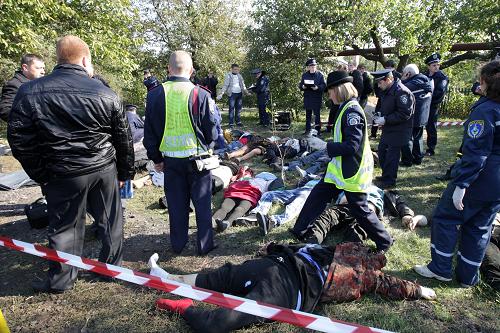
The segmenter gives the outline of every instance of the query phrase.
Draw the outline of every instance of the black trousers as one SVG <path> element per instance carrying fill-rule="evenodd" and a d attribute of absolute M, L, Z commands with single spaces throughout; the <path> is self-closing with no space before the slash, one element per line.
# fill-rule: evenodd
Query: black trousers
<path fill-rule="evenodd" d="M 179 253 L 183 250 L 188 240 L 189 215 L 190 207 L 190 199 L 195 207 L 197 230 L 197 249 L 199 254 L 204 254 L 213 249 L 213 238 L 211 208 L 211 188 L 212 184 L 210 171 L 205 170 L 200 172 L 194 169 L 191 161 L 187 158 L 174 158 L 164 157 L 164 188 L 168 206 L 170 230 L 170 239 L 173 251 Z"/>
<path fill-rule="evenodd" d="M 259 124 L 267 126 L 270 124 L 270 116 L 267 112 L 266 108 L 267 102 L 266 100 L 259 100 L 258 98 L 259 121 Z"/>
<path fill-rule="evenodd" d="M 116 168 L 114 164 L 103 170 L 89 174 L 70 178 L 53 179 L 44 187 L 44 191 L 48 205 L 49 223 L 48 232 L 49 248 L 81 256 L 83 251 L 87 205 L 97 223 L 97 234 L 102 246 L 99 256 L 99 261 L 116 265 L 120 265 L 122 260 L 123 230 L 122 210 Z M 77 268 L 55 262 L 50 261 L 48 274 L 51 289 L 65 290 L 72 287 L 78 272 Z"/>
<path fill-rule="evenodd" d="M 422 160 L 424 156 L 423 145 L 423 138 L 424 126 L 419 127 L 414 127 L 412 130 L 412 137 L 408 144 L 401 148 L 401 159 L 403 164 L 408 165 L 417 164 L 421 164 Z"/>
<path fill-rule="evenodd" d="M 350 192 L 344 191 L 348 203 L 348 207 L 352 215 L 367 233 L 368 237 L 376 243 L 378 250 L 386 250 L 392 245 L 392 239 L 382 224 L 377 217 L 375 213 L 368 208 L 367 199 L 367 195 L 363 193 Z M 293 228 L 293 232 L 297 235 L 304 237 L 308 229 L 324 211 L 328 203 L 337 198 L 342 191 L 333 184 L 329 183 L 325 183 L 323 179 L 313 188 L 302 209 Z"/>
<path fill-rule="evenodd" d="M 221 205 L 221 207 L 214 213 L 213 217 L 214 219 L 225 220 L 231 225 L 235 219 L 242 217 L 249 211 L 252 206 L 251 202 L 247 200 L 238 199 L 230 198 L 225 198 Z"/>
<path fill-rule="evenodd" d="M 320 114 L 321 108 L 319 107 L 320 108 L 310 109 L 306 109 L 306 126 L 305 131 L 310 131 L 311 130 L 311 126 L 312 116 L 314 113 L 315 123 L 315 129 L 319 132 L 321 128 L 321 121 Z"/>
<path fill-rule="evenodd" d="M 288 263 L 288 259 L 280 257 L 283 263 L 272 257 L 266 257 L 261 259 L 249 260 L 240 265 L 233 265 L 229 263 L 212 272 L 199 274 L 196 279 L 196 287 L 202 288 L 234 295 L 287 308 L 297 309 L 299 282 Z M 266 322 L 263 318 L 224 308 L 218 308 L 214 310 L 209 310 L 192 306 L 182 315 L 195 332 L 213 333 L 228 332 L 253 324 Z"/>
<path fill-rule="evenodd" d="M 357 222 L 351 213 L 348 207 L 344 205 L 337 205 L 326 209 L 314 222 L 307 231 L 305 235 L 306 243 L 310 243 L 321 244 L 327 236 L 336 232 L 343 232 L 343 241 L 350 242 L 361 242 L 367 238 L 367 234 Z"/>
<path fill-rule="evenodd" d="M 436 145 L 437 145 L 437 124 L 439 109 L 439 105 L 431 105 L 429 113 L 429 117 L 428 122 L 426 126 L 427 140 L 427 151 L 434 153 Z"/>
<path fill-rule="evenodd" d="M 384 184 L 393 185 L 396 183 L 399 164 L 401 153 L 401 146 L 396 146 L 390 145 L 384 142 L 383 137 L 378 146 L 378 150 L 379 164 L 382 170 L 382 178 L 381 180 Z"/>

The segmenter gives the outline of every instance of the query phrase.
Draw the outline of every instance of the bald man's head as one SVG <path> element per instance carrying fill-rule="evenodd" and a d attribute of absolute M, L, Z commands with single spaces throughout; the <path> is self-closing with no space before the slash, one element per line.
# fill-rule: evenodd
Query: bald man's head
<path fill-rule="evenodd" d="M 187 52 L 183 51 L 176 51 L 171 54 L 169 59 L 169 63 L 168 67 L 170 75 L 176 76 L 180 76 L 190 78 L 191 74 L 193 71 L 193 65 L 191 56 Z"/>

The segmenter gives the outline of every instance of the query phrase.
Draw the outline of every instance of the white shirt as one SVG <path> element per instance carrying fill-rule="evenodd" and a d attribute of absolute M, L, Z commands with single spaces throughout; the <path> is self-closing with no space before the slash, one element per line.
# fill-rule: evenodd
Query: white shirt
<path fill-rule="evenodd" d="M 231 81 L 232 87 L 231 92 L 234 93 L 241 93 L 241 88 L 239 82 L 238 75 L 236 74 L 231 74 L 232 76 L 232 83 Z"/>

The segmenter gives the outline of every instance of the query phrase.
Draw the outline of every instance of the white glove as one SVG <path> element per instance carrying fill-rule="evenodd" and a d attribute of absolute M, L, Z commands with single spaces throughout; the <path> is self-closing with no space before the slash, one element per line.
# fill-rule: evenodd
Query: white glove
<path fill-rule="evenodd" d="M 156 253 L 154 253 L 150 258 L 148 262 L 148 266 L 150 267 L 150 275 L 155 276 L 159 278 L 164 281 L 169 279 L 169 275 L 171 275 L 157 265 L 157 262 L 160 256 Z"/>
<path fill-rule="evenodd" d="M 463 189 L 457 186 L 456 186 L 452 197 L 453 203 L 456 209 L 460 211 L 462 211 L 464 207 L 463 202 L 463 200 L 466 190 L 464 187 Z"/>
<path fill-rule="evenodd" d="M 436 294 L 434 290 L 426 287 L 420 286 L 419 286 L 421 294 L 423 299 L 430 300 L 432 300 L 436 298 Z"/>
<path fill-rule="evenodd" d="M 385 124 L 385 118 L 383 117 L 377 117 L 375 118 L 374 119 L 374 123 L 380 126 Z"/>
<path fill-rule="evenodd" d="M 218 100 L 221 100 L 223 95 L 221 95 L 223 94 L 219 95 L 215 98 Z"/>

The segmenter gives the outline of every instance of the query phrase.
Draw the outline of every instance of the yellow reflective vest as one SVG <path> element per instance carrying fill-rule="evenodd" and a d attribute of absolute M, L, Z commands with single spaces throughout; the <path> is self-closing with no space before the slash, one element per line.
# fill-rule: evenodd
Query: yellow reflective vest
<path fill-rule="evenodd" d="M 337 156 L 332 158 L 328 165 L 326 174 L 324 180 L 327 183 L 335 184 L 337 188 L 352 192 L 361 192 L 366 193 L 372 182 L 373 172 L 373 158 L 369 143 L 366 123 L 366 118 L 363 112 L 364 123 L 365 122 L 363 151 L 360 166 L 357 172 L 351 178 L 344 178 L 342 171 L 342 156 Z M 342 124 L 341 120 L 345 111 L 354 105 L 359 104 L 355 101 L 350 101 L 343 106 L 335 123 L 333 137 L 333 141 L 338 143 L 342 142 Z"/>
<path fill-rule="evenodd" d="M 199 154 L 201 149 L 191 121 L 189 107 L 188 108 L 189 97 L 195 86 L 190 82 L 178 82 L 168 81 L 163 84 L 165 95 L 165 124 L 163 136 L 160 146 L 160 150 L 165 157 L 184 158 Z"/>

